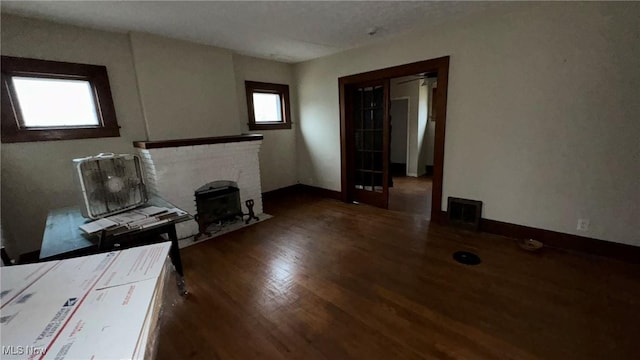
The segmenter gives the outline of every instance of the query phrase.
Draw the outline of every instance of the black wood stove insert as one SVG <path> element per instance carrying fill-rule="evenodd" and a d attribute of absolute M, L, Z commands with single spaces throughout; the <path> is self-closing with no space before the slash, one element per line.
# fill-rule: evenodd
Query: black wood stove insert
<path fill-rule="evenodd" d="M 258 220 L 253 211 L 254 200 L 250 199 L 245 202 L 249 212 L 248 215 L 242 212 L 239 190 L 235 182 L 222 180 L 208 183 L 197 189 L 195 193 L 197 213 L 195 217 L 199 227 L 199 236 L 206 235 L 212 235 L 206 230 L 210 225 L 215 224 L 223 225 L 234 221 L 247 215 L 248 217 L 246 223 L 253 219 Z"/>

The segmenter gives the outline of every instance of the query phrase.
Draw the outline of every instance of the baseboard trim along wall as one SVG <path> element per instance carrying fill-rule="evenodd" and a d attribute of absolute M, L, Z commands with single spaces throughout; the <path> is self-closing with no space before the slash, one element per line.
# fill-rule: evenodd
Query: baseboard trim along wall
<path fill-rule="evenodd" d="M 298 187 L 303 190 L 317 195 L 323 197 L 324 197 L 332 199 L 341 200 L 342 196 L 341 192 L 322 188 L 303 184 L 297 184 Z"/>
<path fill-rule="evenodd" d="M 322 188 L 309 185 L 301 184 L 296 184 L 282 188 L 262 193 L 263 198 L 267 198 L 276 196 L 294 191 L 302 191 L 317 195 L 318 196 L 332 199 L 341 200 L 341 192 Z"/>
<path fill-rule="evenodd" d="M 602 256 L 619 260 L 631 263 L 640 263 L 640 247 L 569 234 L 498 221 L 482 218 L 480 221 L 480 231 L 493 234 L 519 239 L 534 239 L 542 242 L 545 246 L 597 256 Z M 439 218 L 439 223 L 446 223 L 448 218 L 447 212 L 441 211 Z"/>

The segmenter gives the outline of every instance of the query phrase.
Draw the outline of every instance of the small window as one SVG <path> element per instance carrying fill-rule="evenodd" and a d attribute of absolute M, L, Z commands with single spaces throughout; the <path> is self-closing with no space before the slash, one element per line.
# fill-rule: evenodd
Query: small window
<path fill-rule="evenodd" d="M 291 128 L 289 98 L 289 89 L 288 85 L 245 81 L 248 110 L 249 124 L 249 130 L 289 129 Z"/>
<path fill-rule="evenodd" d="M 106 68 L 101 66 L 2 56 L 2 143 L 106 137 L 119 137 L 119 129 L 115 114 Z"/>

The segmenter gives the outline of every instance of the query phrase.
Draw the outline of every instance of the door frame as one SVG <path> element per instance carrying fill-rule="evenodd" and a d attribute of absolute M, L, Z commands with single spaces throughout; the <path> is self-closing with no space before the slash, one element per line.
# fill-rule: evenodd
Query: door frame
<path fill-rule="evenodd" d="M 409 159 L 410 147 L 409 143 L 410 139 L 409 128 L 411 120 L 410 114 L 411 104 L 411 98 L 408 96 L 402 96 L 400 97 L 390 98 L 390 102 L 401 100 L 407 100 L 407 109 L 406 130 L 407 128 L 405 143 L 406 147 L 405 164 L 406 164 L 405 169 L 405 175 L 409 175 Z"/>
<path fill-rule="evenodd" d="M 444 157 L 444 149 L 447 101 L 448 80 L 450 57 L 446 56 L 437 58 L 401 65 L 366 72 L 338 78 L 339 86 L 340 128 L 341 162 L 341 199 L 346 202 L 352 201 L 353 194 L 348 185 L 350 183 L 349 179 L 347 139 L 348 132 L 346 118 L 345 90 L 348 85 L 369 81 L 381 80 L 413 75 L 426 72 L 437 72 L 438 91 L 436 92 L 435 113 L 439 115 L 436 120 L 434 146 L 434 171 L 432 189 L 431 221 L 441 223 L 446 220 L 441 210 Z"/>

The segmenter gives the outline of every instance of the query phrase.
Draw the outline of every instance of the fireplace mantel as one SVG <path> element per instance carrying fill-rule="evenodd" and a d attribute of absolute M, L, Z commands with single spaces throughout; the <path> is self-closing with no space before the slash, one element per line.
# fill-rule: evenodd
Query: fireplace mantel
<path fill-rule="evenodd" d="M 264 135 L 258 134 L 243 134 L 240 135 L 212 137 L 170 140 L 152 141 L 134 141 L 133 144 L 135 148 L 144 149 L 151 149 L 175 147 L 203 145 L 240 142 L 262 140 Z"/>

